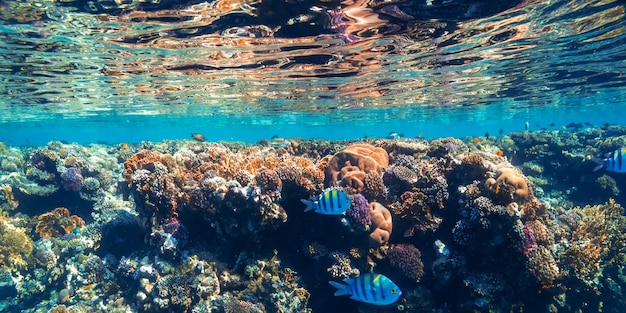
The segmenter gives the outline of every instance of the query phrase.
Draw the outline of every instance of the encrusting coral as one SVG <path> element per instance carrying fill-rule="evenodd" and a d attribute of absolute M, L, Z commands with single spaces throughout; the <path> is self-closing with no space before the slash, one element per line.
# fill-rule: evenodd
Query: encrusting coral
<path fill-rule="evenodd" d="M 71 232 L 76 228 L 81 229 L 85 224 L 83 219 L 76 215 L 71 215 L 67 208 L 60 207 L 43 214 L 38 217 L 38 221 L 36 227 L 36 232 L 42 237 L 58 237 Z"/>
<path fill-rule="evenodd" d="M 377 202 L 371 202 L 370 205 L 371 210 L 370 214 L 371 218 L 371 227 L 372 231 L 369 236 L 370 240 L 370 244 L 375 247 L 387 244 L 391 235 L 393 226 L 392 217 L 391 213 L 386 207 L 381 204 Z"/>
<path fill-rule="evenodd" d="M 329 160 L 325 170 L 326 178 L 325 185 L 332 185 L 338 183 L 342 186 L 353 188 L 357 194 L 362 192 L 365 186 L 366 173 L 373 172 L 382 175 L 382 169 L 389 166 L 389 158 L 388 154 L 384 149 L 367 144 L 354 144 L 347 147 L 343 150 L 337 153 Z"/>
<path fill-rule="evenodd" d="M 509 202 L 516 201 L 519 203 L 523 203 L 528 200 L 531 196 L 526 178 L 517 170 L 511 167 L 500 167 L 496 173 L 497 177 L 494 185 L 493 182 L 488 182 L 489 188 L 495 193 L 497 197 L 504 199 Z"/>

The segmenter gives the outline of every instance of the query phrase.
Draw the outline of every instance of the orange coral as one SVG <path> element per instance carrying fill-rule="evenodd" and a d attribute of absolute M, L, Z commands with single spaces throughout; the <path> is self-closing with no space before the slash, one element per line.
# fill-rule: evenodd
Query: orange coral
<path fill-rule="evenodd" d="M 84 220 L 78 216 L 74 215 L 70 216 L 70 213 L 68 209 L 63 207 L 59 207 L 49 212 L 43 214 L 39 216 L 37 225 L 36 226 L 36 232 L 42 237 L 58 237 L 70 232 L 75 228 L 82 228 L 85 224 Z"/>
<path fill-rule="evenodd" d="M 381 204 L 377 202 L 370 203 L 371 213 L 371 226 L 373 230 L 369 236 L 370 244 L 373 246 L 380 246 L 388 243 L 392 230 L 392 216 L 390 212 L 386 207 Z"/>
<path fill-rule="evenodd" d="M 159 152 L 146 150 L 142 150 L 134 155 L 124 163 L 124 168 L 125 170 L 124 175 L 127 182 L 132 183 L 132 174 L 137 170 L 152 166 L 156 161 L 166 166 L 170 170 L 175 169 L 175 159 L 171 155 L 163 154 Z"/>
<path fill-rule="evenodd" d="M 530 198 L 530 193 L 527 182 L 524 176 L 518 171 L 513 168 L 509 167 L 501 167 L 497 172 L 497 176 L 494 193 L 498 194 L 502 193 L 510 194 L 513 199 L 519 202 L 524 202 Z"/>
<path fill-rule="evenodd" d="M 352 144 L 342 151 L 337 153 L 329 160 L 325 170 L 326 178 L 326 184 L 331 185 L 340 181 L 342 185 L 353 188 L 358 192 L 362 192 L 364 187 L 364 181 L 366 173 L 375 172 L 382 176 L 382 167 L 389 167 L 389 158 L 387 153 L 384 149 L 367 144 Z"/>

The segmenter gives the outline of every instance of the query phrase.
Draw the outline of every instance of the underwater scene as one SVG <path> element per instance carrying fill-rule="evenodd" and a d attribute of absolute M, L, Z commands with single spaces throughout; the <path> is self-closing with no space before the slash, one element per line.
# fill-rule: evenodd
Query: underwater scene
<path fill-rule="evenodd" d="M 626 312 L 626 91 L 626 0 L 0 0 L 0 312 L 52 313 L 79 312 L 301 313 L 428 313 Z"/>

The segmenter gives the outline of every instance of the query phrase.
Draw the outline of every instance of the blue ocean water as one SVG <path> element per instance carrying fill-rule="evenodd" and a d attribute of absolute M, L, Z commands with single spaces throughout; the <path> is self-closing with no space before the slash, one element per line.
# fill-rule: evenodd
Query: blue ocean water
<path fill-rule="evenodd" d="M 620 203 L 626 202 L 626 149 L 626 2 L 615 0 L 345 0 L 341 1 L 239 0 L 5 0 L 0 3 L 0 312 L 382 312 L 624 312 L 626 280 L 626 217 Z M 345 215 L 326 216 L 304 211 L 301 199 L 315 199 L 330 188 L 343 190 L 352 202 Z M 329 282 L 350 278 L 355 298 L 335 297 Z M 386 305 L 382 295 L 393 295 L 393 303 Z M 337 205 L 329 195 L 324 205 Z"/>
<path fill-rule="evenodd" d="M 19 1 L 5 3 L 0 35 L 2 39 L 1 140 L 14 144 L 39 144 L 52 140 L 84 142 L 118 142 L 186 138 L 190 132 L 201 132 L 212 140 L 235 140 L 252 142 L 273 136 L 335 139 L 340 138 L 383 137 L 393 130 L 409 137 L 475 136 L 490 132 L 521 130 L 527 120 L 535 128 L 559 127 L 572 122 L 620 122 L 618 108 L 624 104 L 625 68 L 623 2 L 561 1 L 550 3 L 540 1 L 478 2 L 431 2 L 369 7 L 357 1 L 344 9 L 361 8 L 362 12 L 336 16 L 333 6 L 285 6 L 285 17 L 271 19 L 277 8 L 265 8 L 267 16 L 238 3 L 222 7 L 223 1 L 192 4 L 185 10 L 171 10 L 169 2 L 162 7 L 130 4 L 119 7 L 80 1 L 38 8 Z M 370 19 L 353 19 L 351 14 L 362 14 Z"/>

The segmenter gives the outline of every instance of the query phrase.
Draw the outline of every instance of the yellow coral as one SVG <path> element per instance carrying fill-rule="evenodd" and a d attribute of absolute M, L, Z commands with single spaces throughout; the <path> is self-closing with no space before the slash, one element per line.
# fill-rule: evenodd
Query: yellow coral
<path fill-rule="evenodd" d="M 33 241 L 25 233 L 25 229 L 16 227 L 11 224 L 7 221 L 0 221 L 0 265 L 7 266 L 12 266 L 25 267 L 27 263 L 26 260 L 31 254 L 33 247 Z"/>
<path fill-rule="evenodd" d="M 574 275 L 582 281 L 595 288 L 599 278 L 603 275 L 603 265 L 621 266 L 625 265 L 616 251 L 622 250 L 626 245 L 626 235 L 623 231 L 626 227 L 626 219 L 623 215 L 623 208 L 612 199 L 604 205 L 588 206 L 583 208 L 577 207 L 571 210 L 582 218 L 571 234 L 570 243 L 564 253 L 566 263 L 572 270 Z"/>

